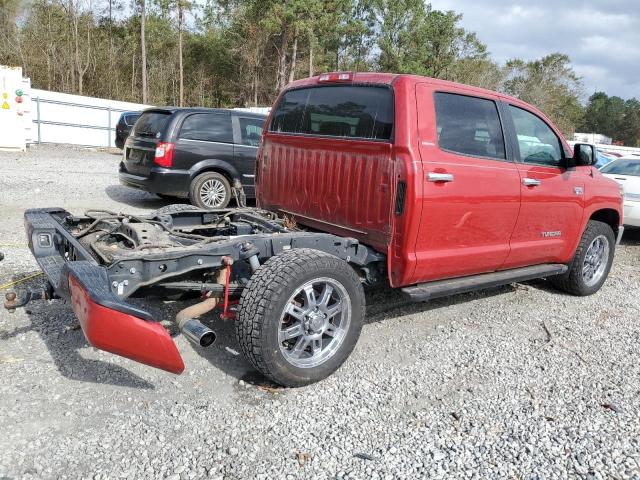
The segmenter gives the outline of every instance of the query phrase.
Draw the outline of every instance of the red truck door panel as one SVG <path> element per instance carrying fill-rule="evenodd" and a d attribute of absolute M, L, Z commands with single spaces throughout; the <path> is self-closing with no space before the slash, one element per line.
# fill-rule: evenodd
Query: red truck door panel
<path fill-rule="evenodd" d="M 418 114 L 419 148 L 425 174 L 422 213 L 416 246 L 416 266 L 414 281 L 419 282 L 491 271 L 501 268 L 510 252 L 510 239 L 517 219 L 520 206 L 520 177 L 517 166 L 510 160 L 511 152 L 504 136 L 498 109 L 495 99 L 476 97 L 471 91 L 467 97 L 459 88 L 453 93 L 437 91 L 429 84 L 421 83 L 416 86 Z"/>
<path fill-rule="evenodd" d="M 544 120 L 532 112 L 513 105 L 508 105 L 505 109 L 509 112 L 515 138 L 516 157 L 520 160 L 517 164 L 521 179 L 521 207 L 516 226 L 511 241 L 511 251 L 504 266 L 508 268 L 540 263 L 567 262 L 572 256 L 581 227 L 584 208 L 584 177 L 579 169 L 566 169 L 562 167 L 563 159 L 563 147 L 560 138 Z"/>

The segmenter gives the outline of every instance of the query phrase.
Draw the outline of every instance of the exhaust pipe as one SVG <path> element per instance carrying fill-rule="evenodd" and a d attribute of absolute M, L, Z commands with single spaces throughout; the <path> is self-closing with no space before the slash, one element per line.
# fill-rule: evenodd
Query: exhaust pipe
<path fill-rule="evenodd" d="M 192 305 L 178 312 L 175 320 L 178 327 L 189 341 L 202 347 L 207 347 L 213 344 L 216 339 L 216 333 L 196 319 L 198 317 L 214 309 L 218 302 L 218 298 L 208 298 L 197 304 Z"/>
<path fill-rule="evenodd" d="M 216 335 L 213 331 L 196 319 L 189 319 L 180 327 L 181 331 L 189 341 L 202 347 L 207 347 L 213 344 L 216 339 Z"/>

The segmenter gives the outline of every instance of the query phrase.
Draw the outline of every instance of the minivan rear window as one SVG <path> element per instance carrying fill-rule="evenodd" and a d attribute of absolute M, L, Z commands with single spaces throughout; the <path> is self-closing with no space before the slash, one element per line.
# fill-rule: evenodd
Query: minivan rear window
<path fill-rule="evenodd" d="M 393 125 L 393 96 L 390 88 L 374 86 L 341 86 L 310 87 L 291 90 L 284 93 L 275 110 L 270 126 L 270 131 L 297 134 L 319 135 L 323 136 L 385 140 L 391 140 Z"/>
<path fill-rule="evenodd" d="M 138 118 L 140 117 L 140 114 L 135 113 L 137 114 L 128 114 L 124 115 L 124 123 L 128 126 L 133 126 Z"/>
<path fill-rule="evenodd" d="M 144 112 L 136 122 L 134 128 L 135 135 L 156 137 L 160 133 L 163 131 L 171 115 L 170 112 L 160 112 L 154 111 L 152 112 Z"/>

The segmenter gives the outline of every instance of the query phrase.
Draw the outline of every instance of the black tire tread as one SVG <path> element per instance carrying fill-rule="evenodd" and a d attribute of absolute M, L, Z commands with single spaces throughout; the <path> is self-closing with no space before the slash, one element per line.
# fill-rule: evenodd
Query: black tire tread
<path fill-rule="evenodd" d="M 329 263 L 333 265 L 343 261 L 336 257 L 327 253 L 311 249 L 295 249 L 270 258 L 254 273 L 241 295 L 238 316 L 235 323 L 237 339 L 244 355 L 256 370 L 277 383 L 283 383 L 273 373 L 262 349 L 261 341 L 264 315 L 268 303 L 282 294 L 288 283 L 288 279 L 302 272 L 324 268 Z M 352 302 L 360 302 L 364 316 L 365 297 L 360 281 L 355 271 L 351 270 L 354 282 L 357 282 L 359 298 L 351 298 Z M 287 386 L 295 387 L 305 385 L 310 382 L 292 383 L 288 381 Z"/>
<path fill-rule="evenodd" d="M 152 214 L 155 215 L 178 213 L 185 211 L 189 211 L 202 210 L 194 205 L 186 204 L 171 204 L 162 207 L 154 211 Z"/>
<path fill-rule="evenodd" d="M 615 248 L 615 237 L 612 228 L 606 223 L 594 220 L 589 220 L 574 255 L 573 261 L 569 266 L 569 270 L 566 274 L 556 277 L 550 278 L 551 283 L 558 288 L 573 295 L 580 296 L 590 295 L 599 289 L 601 285 L 593 291 L 585 287 L 582 278 L 582 259 L 593 239 L 598 235 L 602 234 L 608 237 L 610 242 L 609 269 L 613 259 Z M 608 274 L 608 269 L 604 276 L 603 282 L 605 281 Z"/>

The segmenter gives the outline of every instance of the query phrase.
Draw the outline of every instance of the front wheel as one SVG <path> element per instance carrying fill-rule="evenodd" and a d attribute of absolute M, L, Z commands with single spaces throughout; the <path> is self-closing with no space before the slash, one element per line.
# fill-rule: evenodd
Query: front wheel
<path fill-rule="evenodd" d="M 615 244 L 614 232 L 610 226 L 602 222 L 593 220 L 589 221 L 579 244 L 568 272 L 560 277 L 551 278 L 551 282 L 557 287 L 574 295 L 583 296 L 591 295 L 599 290 L 605 282 L 611 268 L 614 256 Z"/>
<path fill-rule="evenodd" d="M 296 249 L 271 258 L 261 266 L 251 278 L 240 299 L 239 314 L 236 323 L 236 334 L 244 354 L 257 370 L 275 382 L 288 387 L 303 386 L 326 378 L 338 369 L 351 353 L 359 337 L 365 312 L 365 301 L 363 289 L 359 278 L 353 269 L 344 261 L 326 253 L 310 249 Z"/>

